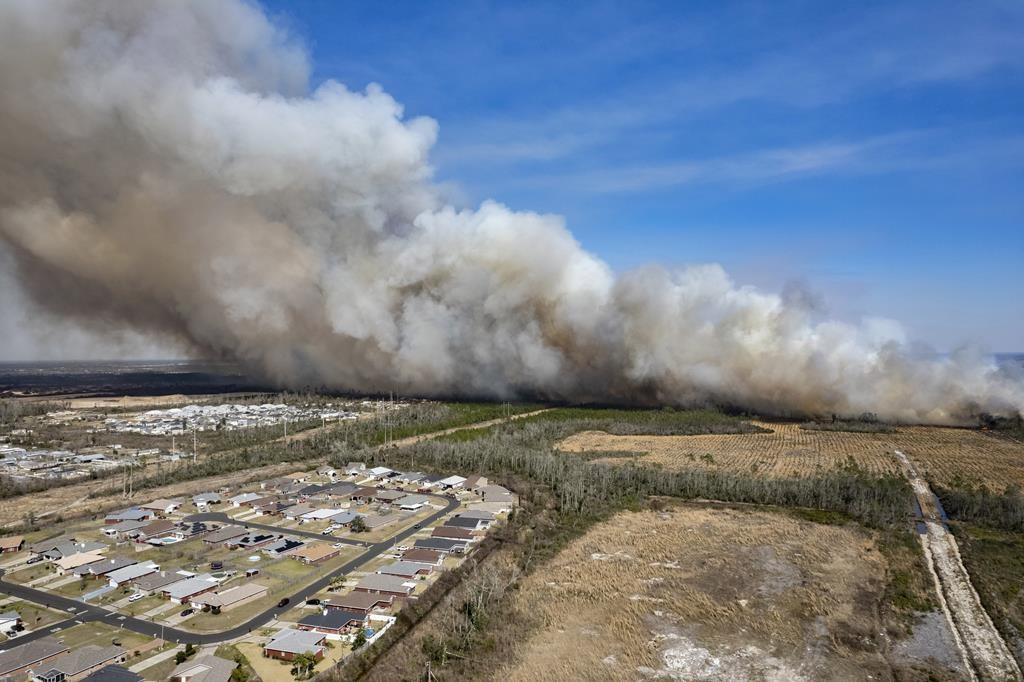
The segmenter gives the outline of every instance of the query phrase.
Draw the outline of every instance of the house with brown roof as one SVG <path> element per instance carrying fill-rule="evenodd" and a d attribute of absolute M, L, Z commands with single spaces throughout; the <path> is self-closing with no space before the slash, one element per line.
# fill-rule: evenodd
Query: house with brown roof
<path fill-rule="evenodd" d="M 172 521 L 166 520 L 157 520 L 135 531 L 130 532 L 129 535 L 138 542 L 144 542 L 173 534 L 177 529 L 177 524 Z"/>
<path fill-rule="evenodd" d="M 353 591 L 348 593 L 332 597 L 323 605 L 325 609 L 338 609 L 346 611 L 356 611 L 364 613 L 369 613 L 375 609 L 390 610 L 394 601 L 393 595 L 371 593 L 367 592 Z"/>
<path fill-rule="evenodd" d="M 431 537 L 473 541 L 476 537 L 473 532 L 465 528 L 450 526 L 439 526 L 432 531 Z"/>
<path fill-rule="evenodd" d="M 391 575 L 406 578 L 416 578 L 420 576 L 428 575 L 433 572 L 433 566 L 426 564 L 422 564 L 406 561 L 398 561 L 382 567 L 376 571 L 380 575 Z"/>
<path fill-rule="evenodd" d="M 11 553 L 19 551 L 24 548 L 24 537 L 20 535 L 0 538 L 0 553 Z"/>
<path fill-rule="evenodd" d="M 426 564 L 434 566 L 441 566 L 445 555 L 440 552 L 432 550 L 418 548 L 414 548 L 405 551 L 402 555 L 402 560 L 418 563 Z"/>
<path fill-rule="evenodd" d="M 288 551 L 287 555 L 308 564 L 318 564 L 337 556 L 341 550 L 325 543 L 317 542 L 313 542 Z"/>
<path fill-rule="evenodd" d="M 191 600 L 192 605 L 202 608 L 220 609 L 222 611 L 227 611 L 246 603 L 265 597 L 268 590 L 267 586 L 256 583 L 245 583 L 222 590 L 202 594 Z"/>

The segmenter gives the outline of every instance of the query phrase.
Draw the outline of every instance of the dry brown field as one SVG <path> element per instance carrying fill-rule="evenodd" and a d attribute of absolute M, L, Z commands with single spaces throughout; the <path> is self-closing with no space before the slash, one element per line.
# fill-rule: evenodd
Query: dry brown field
<path fill-rule="evenodd" d="M 514 658 L 492 678 L 522 682 L 543 679 L 584 680 L 845 680 L 892 679 L 896 676 L 880 616 L 887 564 L 871 533 L 860 528 L 819 525 L 780 514 L 760 511 L 679 506 L 663 511 L 623 512 L 587 532 L 526 580 L 514 595 L 511 615 L 532 620 L 531 635 L 521 642 Z M 918 676 L 932 674 L 932 679 L 958 679 L 955 657 L 940 664 L 901 657 L 898 670 L 905 676 L 911 663 L 919 667 L 914 674 L 899 679 L 925 679 Z M 946 656 L 952 645 L 940 636 L 930 655 Z"/>
<path fill-rule="evenodd" d="M 921 426 L 898 427 L 894 433 L 869 433 L 807 430 L 794 423 L 754 422 L 761 427 L 771 429 L 771 433 L 680 436 L 616 436 L 601 432 L 585 432 L 573 435 L 560 443 L 559 448 L 568 452 L 632 452 L 644 454 L 636 460 L 675 469 L 697 467 L 718 468 L 775 477 L 807 477 L 830 471 L 851 461 L 873 473 L 902 474 L 892 452 L 897 449 L 906 453 L 932 482 L 949 485 L 959 479 L 970 484 L 982 483 L 999 492 L 1012 483 L 1024 488 L 1024 444 L 1000 438 L 978 430 Z"/>

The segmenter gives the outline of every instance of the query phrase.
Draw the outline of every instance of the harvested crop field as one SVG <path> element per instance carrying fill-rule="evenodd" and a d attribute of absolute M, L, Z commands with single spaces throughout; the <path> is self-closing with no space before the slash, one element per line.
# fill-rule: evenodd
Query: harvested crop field
<path fill-rule="evenodd" d="M 892 679 L 896 671 L 883 652 L 888 645 L 879 616 L 888 563 L 869 532 L 854 526 L 828 526 L 764 511 L 678 506 L 666 511 L 623 512 L 594 528 L 525 581 L 514 598 L 514 617 L 534 620 L 532 634 L 522 642 L 514 660 L 496 674 L 494 679 L 523 680 L 547 679 L 810 680 Z M 896 663 L 905 674 L 913 664 L 917 673 L 940 679 L 959 679 L 948 656 L 953 645 L 941 620 L 935 637 L 910 661 L 903 659 Z"/>
<path fill-rule="evenodd" d="M 754 422 L 759 426 L 770 429 L 771 433 L 726 434 L 683 436 L 618 436 L 592 431 L 575 434 L 558 444 L 561 450 L 578 453 L 625 452 L 641 453 L 640 461 L 677 469 L 695 467 L 716 468 L 775 477 L 804 477 L 822 474 L 851 462 L 872 473 L 901 475 L 898 463 L 891 453 L 898 449 L 910 455 L 930 480 L 943 485 L 983 483 L 1000 492 L 1011 482 L 1024 487 L 1024 445 L 976 430 L 921 426 L 901 427 L 890 433 L 871 433 L 809 430 L 792 423 Z"/>

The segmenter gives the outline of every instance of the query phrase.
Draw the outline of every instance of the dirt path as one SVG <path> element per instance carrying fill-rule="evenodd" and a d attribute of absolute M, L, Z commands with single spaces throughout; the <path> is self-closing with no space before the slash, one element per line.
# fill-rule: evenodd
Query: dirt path
<path fill-rule="evenodd" d="M 970 576 L 962 562 L 956 541 L 940 517 L 935 497 L 926 481 L 919 477 L 913 464 L 905 454 L 896 449 L 895 454 L 901 463 L 921 507 L 927 532 L 919 535 L 929 568 L 936 586 L 940 602 L 948 620 L 971 678 L 985 682 L 1020 681 L 1024 679 L 1016 662 L 983 606 L 978 595 L 970 581 Z"/>
<path fill-rule="evenodd" d="M 533 416 L 547 412 L 554 408 L 544 408 L 538 410 L 494 419 L 441 430 L 409 437 L 393 441 L 391 445 L 395 447 L 404 447 L 424 441 L 457 432 L 467 430 L 473 430 L 491 427 L 502 423 L 509 422 Z"/>

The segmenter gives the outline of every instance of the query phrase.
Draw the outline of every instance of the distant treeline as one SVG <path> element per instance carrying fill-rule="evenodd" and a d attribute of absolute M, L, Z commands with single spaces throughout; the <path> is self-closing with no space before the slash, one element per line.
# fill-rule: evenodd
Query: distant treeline
<path fill-rule="evenodd" d="M 553 444 L 574 432 L 596 428 L 604 431 L 643 433 L 643 416 L 626 421 L 620 414 L 609 420 L 528 418 L 475 440 L 428 441 L 399 450 L 376 452 L 339 447 L 332 460 L 340 466 L 350 459 L 371 458 L 375 463 L 401 468 L 420 467 L 451 473 L 479 473 L 498 478 L 528 479 L 550 488 L 562 512 L 590 515 L 606 507 L 656 495 L 772 505 L 804 507 L 843 512 L 871 526 L 887 526 L 907 517 L 912 498 L 909 486 L 902 477 L 873 475 L 851 466 L 818 477 L 799 479 L 775 479 L 696 467 L 673 472 L 633 464 L 599 463 L 553 450 Z M 655 433 L 668 426 L 655 419 L 648 425 Z M 708 414 L 692 426 L 704 429 L 708 424 Z"/>
<path fill-rule="evenodd" d="M 1020 532 L 1024 531 L 1024 497 L 1019 489 L 1011 488 L 1002 493 L 993 492 L 983 486 L 946 488 L 939 486 L 933 486 L 949 519 L 1006 530 Z"/>

